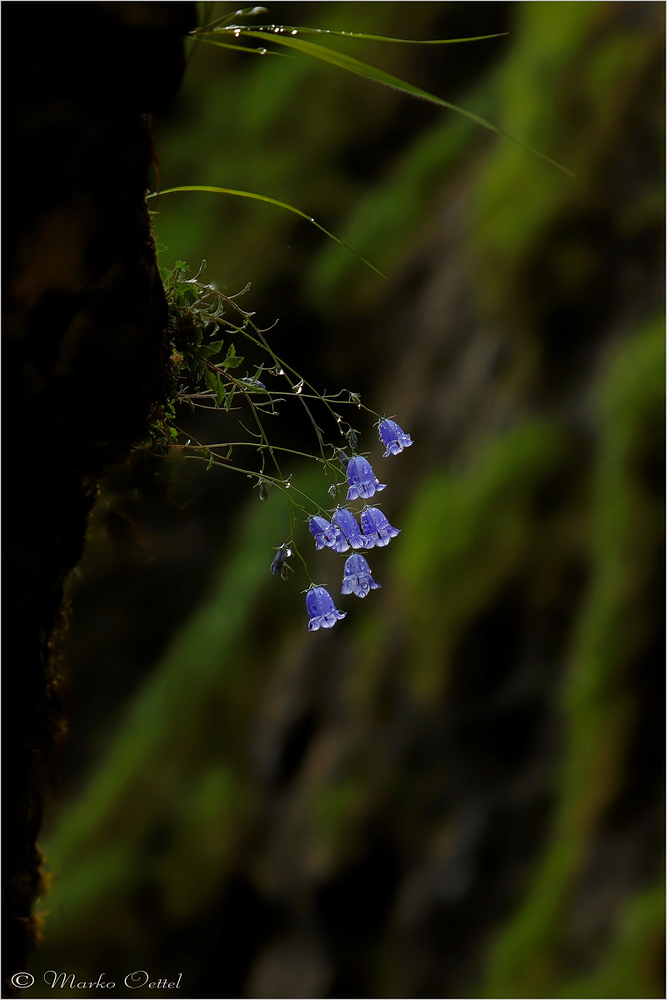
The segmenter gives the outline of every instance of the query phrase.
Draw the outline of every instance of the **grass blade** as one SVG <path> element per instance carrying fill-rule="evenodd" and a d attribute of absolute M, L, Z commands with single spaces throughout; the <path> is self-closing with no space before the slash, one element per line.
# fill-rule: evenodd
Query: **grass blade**
<path fill-rule="evenodd" d="M 570 170 L 525 142 L 511 135 L 482 117 L 419 88 L 386 72 L 339 51 L 294 36 L 268 32 L 236 26 L 233 30 L 234 35 L 258 39 L 264 42 L 270 41 L 348 71 L 362 77 L 390 87 L 408 95 L 418 97 L 436 105 L 455 111 L 481 126 L 509 140 L 530 152 L 571 178 L 575 176 Z M 230 29 L 209 34 L 202 34 L 197 36 L 201 41 L 213 44 L 219 44 L 220 35 L 227 34 Z"/>
<path fill-rule="evenodd" d="M 299 26 L 275 25 L 253 25 L 251 29 L 243 25 L 227 25 L 224 30 L 245 32 L 251 30 L 271 35 L 287 33 L 293 37 L 297 34 L 310 34 L 339 37 L 346 39 L 354 39 L 375 41 L 387 43 L 427 45 L 444 45 L 478 41 L 507 36 L 509 32 L 503 32 L 477 36 L 447 39 L 408 39 L 349 31 L 339 31 Z M 196 30 L 193 34 L 208 33 L 211 29 L 211 25 Z"/>
<path fill-rule="evenodd" d="M 231 41 L 227 42 L 217 41 L 214 44 L 219 47 L 235 51 L 239 51 L 248 52 L 255 55 L 263 56 L 267 55 L 273 57 L 278 56 L 282 58 L 290 58 L 290 56 L 286 53 L 272 51 L 265 48 L 258 48 L 242 45 Z M 198 35 L 192 34 L 186 37 L 195 44 L 199 42 L 208 41 L 208 39 Z M 221 31 L 216 34 L 222 34 Z"/>
<path fill-rule="evenodd" d="M 148 195 L 149 200 L 160 195 L 183 192 L 203 192 L 229 195 L 246 198 L 263 202 L 279 207 L 299 216 L 309 222 L 359 259 L 381 277 L 386 279 L 386 275 L 355 250 L 321 225 L 313 218 L 294 206 L 271 197 L 251 192 L 206 185 L 186 185 L 165 189 Z"/>

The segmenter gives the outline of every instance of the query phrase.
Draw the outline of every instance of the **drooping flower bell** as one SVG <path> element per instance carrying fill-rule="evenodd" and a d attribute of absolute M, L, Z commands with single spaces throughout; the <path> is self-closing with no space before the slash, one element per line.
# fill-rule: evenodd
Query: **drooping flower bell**
<path fill-rule="evenodd" d="M 368 563 L 364 557 L 354 553 L 346 561 L 344 569 L 344 575 L 341 593 L 346 594 L 352 593 L 360 598 L 364 598 L 373 589 L 379 589 L 380 585 L 373 580 Z"/>
<path fill-rule="evenodd" d="M 380 484 L 369 462 L 363 457 L 355 456 L 348 461 L 346 472 L 349 486 L 347 496 L 348 501 L 354 500 L 358 498 L 369 499 L 377 492 L 384 489 L 386 484 Z"/>
<path fill-rule="evenodd" d="M 270 572 L 275 575 L 280 575 L 282 579 L 287 579 L 288 573 L 288 568 L 285 561 L 292 555 L 292 550 L 289 544 L 284 543 L 277 551 L 273 561 L 270 567 Z"/>
<path fill-rule="evenodd" d="M 347 551 L 350 547 L 343 533 L 340 528 L 332 524 L 324 518 L 320 516 L 312 516 L 309 520 L 309 529 L 315 540 L 317 550 L 320 550 L 326 546 L 339 553 Z"/>
<path fill-rule="evenodd" d="M 345 617 L 347 613 L 337 610 L 331 597 L 325 587 L 312 585 L 306 593 L 306 605 L 310 620 L 308 626 L 308 631 L 314 631 L 320 628 L 332 628 L 337 621 Z"/>
<path fill-rule="evenodd" d="M 361 532 L 358 522 L 352 513 L 344 508 L 338 508 L 334 513 L 332 517 L 332 522 L 339 527 L 350 546 L 354 549 L 361 549 L 366 547 L 366 542 Z"/>
<path fill-rule="evenodd" d="M 360 516 L 361 524 L 366 542 L 366 548 L 371 548 L 375 546 L 385 546 L 389 544 L 390 540 L 398 534 L 400 530 L 393 527 L 383 513 L 377 508 L 369 507 L 365 507 L 361 512 Z"/>
<path fill-rule="evenodd" d="M 378 425 L 380 439 L 386 448 L 383 457 L 399 454 L 404 448 L 412 445 L 412 440 L 409 434 L 405 433 L 399 425 L 391 419 L 385 418 Z"/>

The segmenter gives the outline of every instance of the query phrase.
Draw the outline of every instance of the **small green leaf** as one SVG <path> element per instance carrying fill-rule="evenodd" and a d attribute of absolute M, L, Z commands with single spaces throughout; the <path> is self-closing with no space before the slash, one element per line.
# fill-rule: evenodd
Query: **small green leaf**
<path fill-rule="evenodd" d="M 226 357 L 222 363 L 221 363 L 224 368 L 236 368 L 243 362 L 244 358 L 241 356 L 236 356 L 235 348 L 233 344 L 229 348 Z"/>
<path fill-rule="evenodd" d="M 205 376 L 206 383 L 208 387 L 211 391 L 216 392 L 217 388 L 216 373 L 209 369 L 206 369 Z"/>
<path fill-rule="evenodd" d="M 216 378 L 216 394 L 219 405 L 223 405 L 225 398 L 226 394 L 226 390 L 219 373 Z"/>

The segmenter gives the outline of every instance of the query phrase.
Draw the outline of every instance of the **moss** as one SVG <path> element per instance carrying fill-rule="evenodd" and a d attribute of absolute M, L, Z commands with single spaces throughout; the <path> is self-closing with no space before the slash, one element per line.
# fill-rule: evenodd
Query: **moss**
<path fill-rule="evenodd" d="M 230 556 L 217 589 L 174 641 L 163 668 L 151 678 L 137 698 L 115 738 L 111 750 L 82 799 L 69 810 L 48 845 L 48 858 L 55 877 L 48 905 L 60 907 L 74 922 L 79 920 L 85 898 L 91 908 L 114 908 L 120 921 L 127 919 L 128 892 L 141 872 L 163 887 L 167 909 L 180 916 L 189 911 L 206 887 L 213 891 L 246 818 L 252 814 L 252 802 L 240 792 L 244 769 L 235 750 L 240 729 L 262 673 L 262 664 L 241 641 L 267 584 L 279 585 L 268 572 L 272 543 L 283 534 L 286 517 L 282 504 L 253 504 L 247 511 L 236 552 Z M 169 845 L 151 864 L 138 852 L 159 818 L 166 825 Z M 108 844 L 114 844 L 114 857 L 125 858 L 105 887 L 97 882 L 97 862 L 109 851 Z M 70 933 L 68 919 L 51 927 L 46 954 Z M 198 764 L 202 741 L 218 755 L 203 772 Z M 187 865 L 188 844 L 199 843 L 197 855 Z"/>
<path fill-rule="evenodd" d="M 597 391 L 600 441 L 595 473 L 593 531 L 591 537 L 592 582 L 572 641 L 562 705 L 566 718 L 567 745 L 562 764 L 558 810 L 549 843 L 524 902 L 493 947 L 482 996 L 553 996 L 559 980 L 558 956 L 568 925 L 568 910 L 597 822 L 615 791 L 633 717 L 633 705 L 622 692 L 646 632 L 643 609 L 653 549 L 662 518 L 655 500 L 646 494 L 632 468 L 632 459 L 647 435 L 652 435 L 661 418 L 664 389 L 663 322 L 654 322 L 617 352 Z"/>
<path fill-rule="evenodd" d="M 663 886 L 638 893 L 624 908 L 617 921 L 616 932 L 597 973 L 587 978 L 581 977 L 565 982 L 555 994 L 559 997 L 584 998 L 598 998 L 659 997 L 663 995 L 663 972 L 665 893 Z"/>
<path fill-rule="evenodd" d="M 653 52 L 641 25 L 621 31 L 614 21 L 614 4 L 563 2 L 559 6 L 528 2 L 520 5 L 520 22 L 511 59 L 502 66 L 495 84 L 502 99 L 503 127 L 559 160 L 577 175 L 571 180 L 540 164 L 527 161 L 525 152 L 508 142 L 498 144 L 478 178 L 474 193 L 474 218 L 470 230 L 471 255 L 486 280 L 479 284 L 483 306 L 506 321 L 510 331 L 532 320 L 524 311 L 531 298 L 526 293 L 524 270 L 535 255 L 549 250 L 548 230 L 571 217 L 574 209 L 593 211 L 624 161 L 622 122 L 636 104 L 644 103 L 646 82 L 654 58 L 661 59 L 659 42 Z M 626 214 L 647 195 L 645 190 L 618 193 L 619 210 Z M 545 95 L 551 95 L 550 107 L 545 109 Z M 574 52 L 572 38 L 579 40 Z"/>
<path fill-rule="evenodd" d="M 485 138 L 471 122 L 452 114 L 449 120 L 419 136 L 388 178 L 374 187 L 372 193 L 360 202 L 341 235 L 342 239 L 383 271 L 391 273 L 396 258 L 391 248 L 401 247 L 402 254 L 414 239 L 433 209 L 434 199 L 444 180 L 460 165 L 462 158 Z M 349 255 L 341 254 L 333 246 L 323 248 L 313 268 L 308 290 L 311 303 L 321 309 L 323 301 L 335 309 L 349 309 L 351 301 L 364 302 L 377 295 L 377 287 L 362 273 L 357 260 Z"/>
<path fill-rule="evenodd" d="M 410 645 L 405 681 L 418 698 L 426 702 L 439 695 L 446 683 L 449 659 L 464 626 L 486 605 L 493 593 L 525 563 L 530 546 L 535 543 L 537 526 L 530 513 L 538 487 L 558 468 L 563 459 L 566 437 L 556 424 L 536 423 L 523 426 L 494 440 L 462 476 L 439 472 L 425 482 L 403 525 L 405 543 L 397 551 L 395 566 L 396 583 L 395 604 L 405 622 Z"/>
<path fill-rule="evenodd" d="M 308 867 L 311 872 L 316 872 L 319 878 L 328 876 L 340 863 L 340 859 L 354 852 L 356 836 L 367 793 L 367 774 L 346 774 L 339 779 L 323 783 L 313 790 L 312 798 L 306 803 L 306 811 L 308 827 L 307 837 Z"/>

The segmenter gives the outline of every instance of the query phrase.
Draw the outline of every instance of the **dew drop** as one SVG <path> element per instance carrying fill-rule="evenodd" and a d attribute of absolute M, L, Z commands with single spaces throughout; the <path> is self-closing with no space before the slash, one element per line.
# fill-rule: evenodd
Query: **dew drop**
<path fill-rule="evenodd" d="M 292 36 L 296 36 L 298 34 L 297 30 L 292 30 L 291 33 Z"/>
<path fill-rule="evenodd" d="M 260 48 L 258 49 L 257 50 L 258 54 L 262 55 L 262 56 L 266 54 L 267 52 L 268 51 L 264 48 Z"/>
<path fill-rule="evenodd" d="M 302 379 L 294 388 L 294 392 L 297 394 L 301 394 L 303 390 L 304 386 L 304 382 Z"/>

